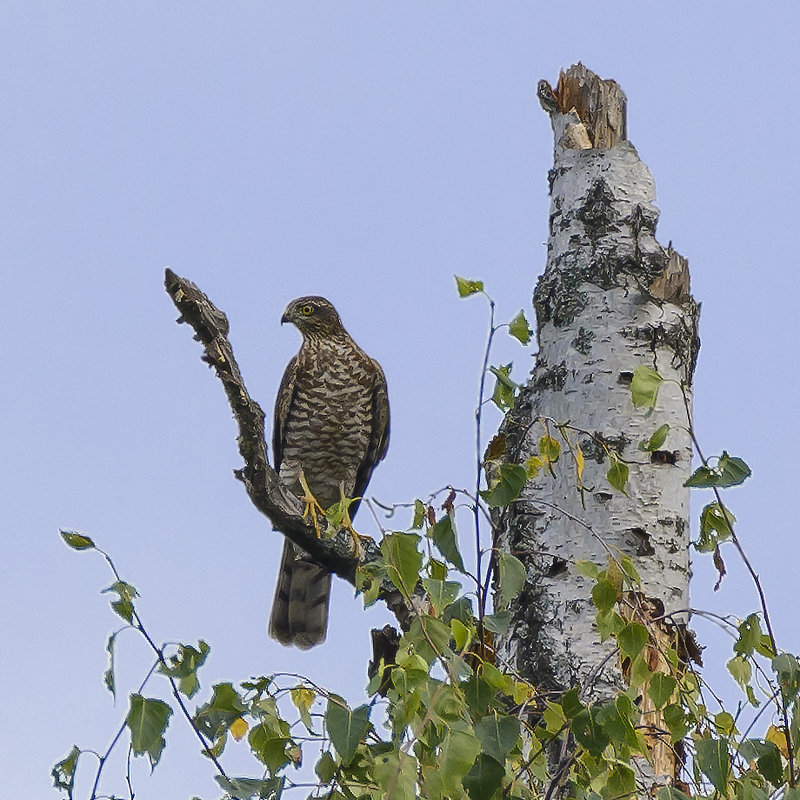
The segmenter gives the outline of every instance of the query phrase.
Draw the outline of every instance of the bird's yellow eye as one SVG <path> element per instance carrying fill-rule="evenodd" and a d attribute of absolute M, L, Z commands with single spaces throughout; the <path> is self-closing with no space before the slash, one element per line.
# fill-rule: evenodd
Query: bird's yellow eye
<path fill-rule="evenodd" d="M 305 305 L 300 308 L 301 315 L 308 316 L 313 313 L 313 306 L 309 305 Z"/>

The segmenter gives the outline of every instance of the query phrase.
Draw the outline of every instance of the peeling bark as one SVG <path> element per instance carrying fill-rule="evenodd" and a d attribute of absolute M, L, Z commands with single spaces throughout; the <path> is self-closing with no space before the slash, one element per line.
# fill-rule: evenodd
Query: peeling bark
<path fill-rule="evenodd" d="M 683 487 L 691 469 L 691 450 L 682 385 L 690 404 L 691 382 L 699 347 L 697 328 L 699 310 L 689 291 L 688 262 L 669 246 L 665 248 L 654 238 L 658 215 L 653 178 L 626 136 L 626 99 L 617 83 L 599 78 L 580 64 L 561 74 L 556 89 L 541 80 L 537 96 L 551 120 L 555 141 L 554 164 L 549 174 L 551 202 L 547 264 L 534 293 L 539 348 L 534 370 L 501 428 L 508 445 L 508 459 L 520 464 L 536 453 L 538 439 L 546 432 L 557 438 L 556 423 L 570 422 L 572 449 L 579 445 L 585 459 L 582 496 L 577 487 L 575 458 L 564 441 L 554 477 L 545 469 L 531 481 L 505 518 L 503 545 L 523 561 L 529 574 L 525 589 L 512 610 L 512 625 L 500 648 L 511 665 L 542 690 L 560 691 L 579 685 L 586 701 L 604 701 L 625 686 L 625 677 L 611 641 L 600 643 L 590 593 L 592 582 L 577 573 L 574 562 L 586 559 L 605 566 L 610 554 L 631 556 L 642 579 L 641 598 L 628 598 L 631 617 L 641 613 L 668 638 L 682 637 L 689 603 L 689 490 Z M 649 365 L 665 379 L 653 414 L 633 407 L 629 387 L 636 366 Z M 609 450 L 630 468 L 626 495 L 608 486 Z M 663 449 L 654 454 L 637 449 L 664 422 L 671 427 Z M 675 772 L 675 756 L 660 754 L 655 774 Z"/>

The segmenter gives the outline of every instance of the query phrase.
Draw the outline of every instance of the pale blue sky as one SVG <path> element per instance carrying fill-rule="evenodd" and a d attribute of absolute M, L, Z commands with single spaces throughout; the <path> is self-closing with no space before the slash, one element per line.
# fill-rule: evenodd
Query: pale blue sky
<path fill-rule="evenodd" d="M 383 613 L 363 614 L 346 585 L 335 587 L 329 643 L 306 655 L 267 640 L 265 628 L 281 544 L 230 473 L 239 464 L 233 426 L 221 390 L 161 288 L 165 265 L 195 281 L 229 314 L 233 343 L 253 394 L 270 410 L 282 369 L 298 345 L 297 332 L 278 326 L 286 301 L 300 294 L 323 293 L 335 303 L 352 335 L 386 367 L 393 409 L 393 443 L 369 490 L 384 501 L 412 499 L 448 483 L 471 484 L 472 416 L 486 316 L 479 300 L 457 301 L 451 274 L 482 277 L 497 300 L 501 320 L 530 307 L 531 289 L 544 263 L 552 141 L 547 119 L 535 99 L 536 82 L 577 60 L 620 82 L 629 99 L 629 135 L 654 174 L 662 216 L 658 234 L 690 259 L 695 297 L 703 304 L 696 404 L 697 429 L 708 454 L 725 448 L 750 462 L 755 476 L 729 499 L 748 550 L 763 577 L 785 646 L 800 650 L 796 618 L 798 540 L 793 502 L 797 489 L 797 258 L 800 11 L 795 3 L 691 3 L 535 4 L 531 2 L 45 2 L 6 0 L 0 9 L 0 223 L 5 390 L 2 399 L 3 638 L 0 761 L 4 797 L 51 797 L 49 769 L 74 743 L 104 750 L 149 659 L 130 633 L 118 642 L 120 700 L 115 708 L 102 684 L 105 638 L 117 623 L 97 591 L 111 582 L 99 558 L 68 551 L 56 534 L 59 526 L 82 529 L 113 554 L 124 577 L 140 588 L 139 611 L 158 639 L 207 640 L 213 648 L 202 682 L 280 671 L 304 672 L 358 701 L 364 686 L 369 627 L 383 623 Z M 150 780 L 137 764 L 137 798 L 215 796 L 212 772 L 179 718 L 174 718 L 164 760 Z M 715 596 L 708 567 L 697 565 L 694 604 L 721 612 L 750 610 L 755 598 L 731 552 L 726 554 L 731 576 Z M 495 360 L 514 358 L 520 378 L 530 369 L 532 351 L 508 342 Z M 708 663 L 727 661 L 728 651 L 702 627 Z M 122 772 L 112 765 L 107 790 L 123 793 Z"/>

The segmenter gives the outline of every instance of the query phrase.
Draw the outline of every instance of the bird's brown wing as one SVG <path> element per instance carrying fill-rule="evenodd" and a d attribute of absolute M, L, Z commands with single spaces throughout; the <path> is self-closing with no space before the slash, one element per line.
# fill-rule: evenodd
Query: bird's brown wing
<path fill-rule="evenodd" d="M 358 470 L 353 493 L 355 498 L 361 498 L 365 492 L 375 466 L 384 458 L 388 448 L 390 433 L 390 415 L 387 386 L 385 375 L 379 363 L 372 358 L 372 363 L 375 369 L 375 379 L 372 396 L 372 424 L 370 438 L 367 450 Z M 355 513 L 357 502 L 350 507 L 351 515 Z"/>
<path fill-rule="evenodd" d="M 274 469 L 279 472 L 282 460 L 288 415 L 292 404 L 295 390 L 298 357 L 294 356 L 287 365 L 283 375 L 276 399 L 273 424 L 273 449 Z"/>

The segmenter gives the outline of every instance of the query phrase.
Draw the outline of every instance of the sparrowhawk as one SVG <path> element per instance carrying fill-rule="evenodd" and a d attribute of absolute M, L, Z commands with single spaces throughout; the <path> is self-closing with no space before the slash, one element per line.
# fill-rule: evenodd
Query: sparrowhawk
<path fill-rule="evenodd" d="M 277 397 L 274 416 L 273 443 L 275 467 L 283 481 L 301 498 L 307 493 L 302 485 L 304 479 L 310 492 L 322 508 L 328 508 L 343 497 L 355 498 L 349 509 L 352 518 L 376 465 L 385 456 L 389 439 L 389 409 L 385 376 L 379 364 L 360 349 L 345 329 L 333 305 L 321 296 L 305 296 L 290 302 L 280 322 L 292 322 L 302 333 L 303 341 L 299 352 L 287 365 Z M 284 547 L 269 627 L 270 635 L 282 643 L 306 649 L 324 641 L 327 629 L 331 574 L 287 538 Z"/>

